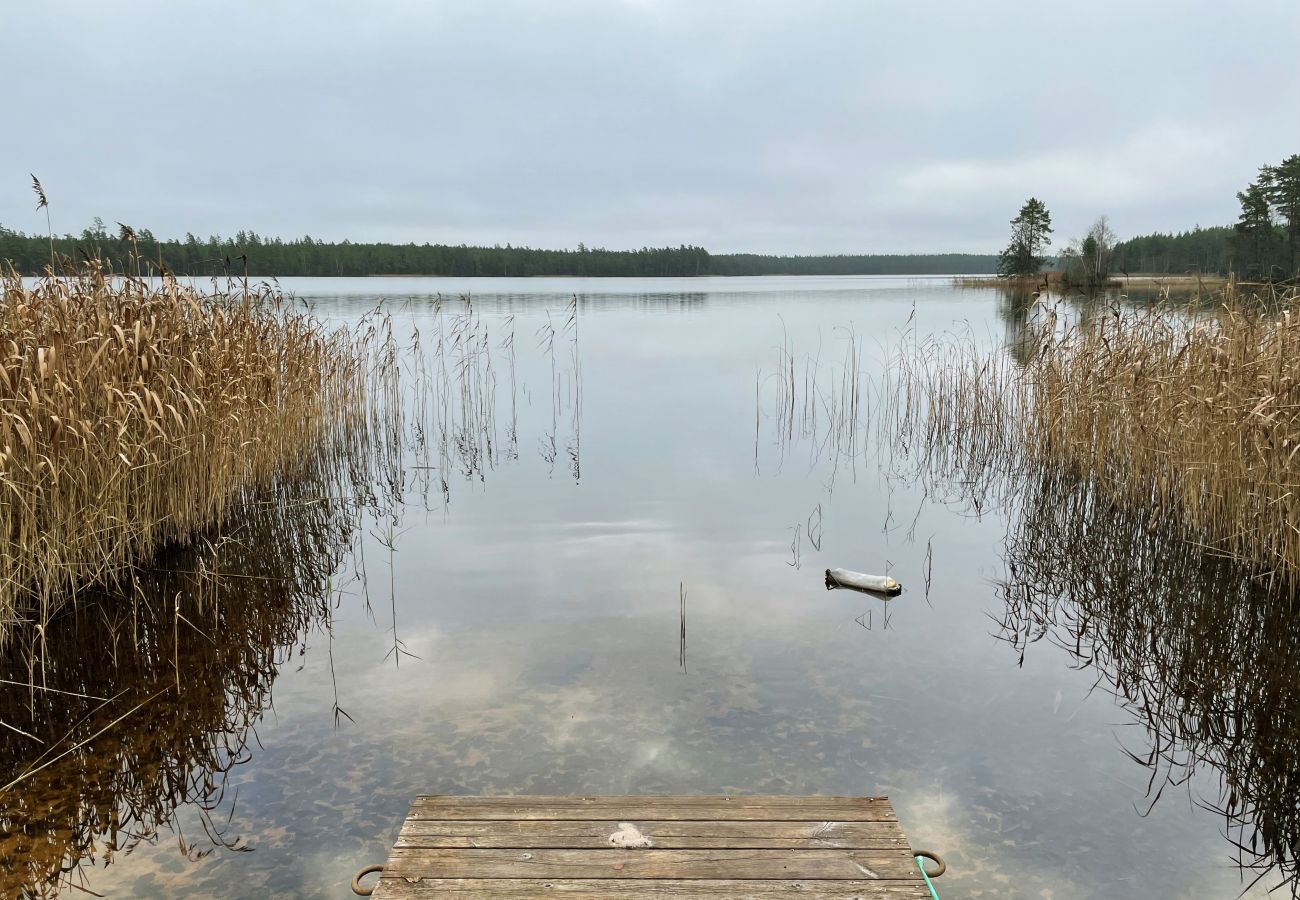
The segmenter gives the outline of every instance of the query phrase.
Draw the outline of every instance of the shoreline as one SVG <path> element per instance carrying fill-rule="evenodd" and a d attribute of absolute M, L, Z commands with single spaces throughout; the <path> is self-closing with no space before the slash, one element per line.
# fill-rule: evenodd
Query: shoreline
<path fill-rule="evenodd" d="M 1231 283 L 1247 284 L 1222 275 L 1111 274 L 1096 289 L 1161 288 L 1221 288 Z M 1079 289 L 1083 286 L 1063 282 L 1059 272 L 1044 272 L 1030 277 L 1011 277 L 968 275 L 956 275 L 951 277 L 955 286 L 970 288 L 1021 288 L 1067 290 Z"/>

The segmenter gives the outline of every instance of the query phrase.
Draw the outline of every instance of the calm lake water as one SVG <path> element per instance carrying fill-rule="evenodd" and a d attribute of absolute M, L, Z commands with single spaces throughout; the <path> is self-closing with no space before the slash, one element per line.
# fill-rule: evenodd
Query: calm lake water
<path fill-rule="evenodd" d="M 851 334 L 868 373 L 901 344 L 959 333 L 999 353 L 1014 339 L 1016 316 L 995 291 L 954 290 L 945 279 L 826 278 L 698 279 L 302 279 L 283 284 L 327 318 L 346 323 L 383 301 L 400 335 L 417 325 L 427 349 L 438 327 L 469 322 L 462 292 L 472 292 L 473 334 L 488 334 L 492 370 L 478 378 L 470 432 L 493 443 L 406 457 L 403 505 L 387 508 L 349 536 L 346 527 L 276 563 L 330 608 L 267 622 L 262 591 L 229 589 L 228 653 L 193 648 L 196 669 L 131 656 L 139 684 L 94 674 L 68 676 L 86 694 L 114 693 L 114 715 L 87 735 L 92 755 L 76 769 L 0 795 L 12 821 L 40 819 L 69 841 L 61 815 L 100 836 L 78 882 L 107 897 L 344 897 L 358 867 L 384 859 L 414 793 L 813 793 L 889 795 L 913 844 L 943 853 L 950 869 L 936 884 L 943 898 L 1235 897 L 1243 887 L 1221 816 L 1202 807 L 1220 798 L 1219 773 L 1210 765 L 1152 801 L 1151 734 L 1133 704 L 1116 700 L 1111 680 L 1065 640 L 1006 641 L 1010 549 L 1027 526 L 1008 510 L 881 469 L 889 450 L 858 434 L 861 452 L 836 455 L 826 430 Z M 782 346 L 794 350 L 800 398 L 817 359 L 821 422 L 782 419 Z M 827 566 L 894 575 L 908 590 L 892 602 L 822 585 Z M 184 670 L 188 704 L 132 709 L 174 681 Z M 35 756 L 9 735 L 0 774 L 24 770 Z M 89 772 L 96 754 L 118 753 L 139 776 Z M 67 650 L 66 670 L 83 656 L 131 653 L 129 637 L 111 648 Z M 9 835 L 5 863 L 9 875 L 32 864 Z M 117 809 L 120 851 L 104 866 L 104 840 Z M 98 812 L 69 801 L 93 781 Z M 1030 615 L 1024 633 L 1049 629 Z"/>

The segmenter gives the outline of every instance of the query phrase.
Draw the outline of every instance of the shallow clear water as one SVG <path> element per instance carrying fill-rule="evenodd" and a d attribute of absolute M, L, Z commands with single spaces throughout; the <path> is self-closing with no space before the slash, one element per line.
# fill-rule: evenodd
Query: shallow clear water
<path fill-rule="evenodd" d="M 170 828 L 109 864 L 85 863 L 85 885 L 106 896 L 347 896 L 347 879 L 363 864 L 383 861 L 412 795 L 419 793 L 785 793 L 888 794 L 912 843 L 944 854 L 950 870 L 936 885 L 943 897 L 1229 897 L 1242 889 L 1219 818 L 1191 801 L 1219 790 L 1211 772 L 1167 792 L 1146 816 L 1148 772 L 1124 751 L 1146 755 L 1148 735 L 1068 651 L 1045 640 L 1020 653 L 998 637 L 1007 517 L 939 501 L 919 483 L 883 477 L 871 452 L 835 465 L 812 439 L 777 435 L 775 376 L 783 343 L 822 359 L 824 392 L 844 356 L 850 326 L 868 369 L 898 343 L 951 332 L 1000 348 L 1010 321 L 996 292 L 954 290 L 945 280 L 886 278 L 731 279 L 393 279 L 289 280 L 283 284 L 332 320 L 349 321 L 382 300 L 397 320 L 433 330 L 437 295 L 445 317 L 464 311 L 463 291 L 495 341 L 516 333 L 516 458 L 499 445 L 493 463 L 419 498 L 412 468 L 406 508 L 365 528 L 363 583 L 349 558 L 338 564 L 332 638 L 314 625 L 279 662 L 270 699 L 212 817 L 248 853 L 211 845 L 192 803 L 177 814 L 185 845 Z M 893 574 L 909 589 L 892 602 L 822 586 L 827 566 Z M 538 334 L 548 317 L 556 333 L 555 370 Z M 578 295 L 577 358 L 565 308 Z M 498 397 L 509 394 L 504 355 L 496 351 Z M 495 413 L 504 436 L 508 401 L 498 398 Z"/>

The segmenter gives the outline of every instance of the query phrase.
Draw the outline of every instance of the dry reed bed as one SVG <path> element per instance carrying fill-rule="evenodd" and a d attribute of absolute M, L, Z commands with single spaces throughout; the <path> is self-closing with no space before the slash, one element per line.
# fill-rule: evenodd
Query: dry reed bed
<path fill-rule="evenodd" d="M 1013 502 L 1023 478 L 1057 470 L 1091 481 L 1108 504 L 1148 510 L 1152 527 L 1165 519 L 1207 536 L 1212 551 L 1234 557 L 1294 588 L 1300 584 L 1300 320 L 1295 308 L 1297 294 L 1249 298 L 1225 289 L 1214 306 L 1095 306 L 1066 318 L 1051 304 L 1038 303 L 1027 319 L 1018 357 L 991 355 L 969 343 L 934 344 L 920 353 L 900 354 L 888 377 L 880 435 L 918 473 L 961 484 L 968 497 L 995 492 L 997 500 Z"/>
<path fill-rule="evenodd" d="M 1131 756 L 1149 769 L 1148 804 L 1207 765 L 1219 773 L 1219 795 L 1195 800 L 1221 814 L 1238 864 L 1262 877 L 1277 874 L 1288 896 L 1300 897 L 1300 830 L 1293 754 L 1300 728 L 1297 715 L 1295 597 L 1300 581 L 1300 323 L 1296 292 L 1250 298 L 1228 289 L 1212 305 L 1025 304 L 1011 352 L 990 352 L 967 339 L 915 343 L 890 355 L 880 390 L 878 437 L 897 475 L 920 479 L 932 491 L 947 487 L 967 505 L 1007 515 L 1002 635 L 1019 653 L 1045 637 L 1072 652 L 1079 667 L 1093 667 L 1145 727 L 1150 747 Z"/>
<path fill-rule="evenodd" d="M 1027 451 L 1038 464 L 1057 465 L 1094 480 L 1105 495 L 1128 506 L 1152 510 L 1152 519 L 1168 517 L 1212 537 L 1215 548 L 1279 577 L 1294 588 L 1300 573 L 1300 483 L 1295 462 L 1300 446 L 1300 319 L 1294 309 L 1296 294 L 1262 300 L 1225 292 L 1218 307 L 1194 320 L 1161 307 L 1132 311 L 1116 309 L 1056 334 L 1051 330 L 1017 382 L 1026 415 L 1022 423 Z"/>
<path fill-rule="evenodd" d="M 267 288 L 204 292 L 171 279 L 109 278 L 89 264 L 77 272 L 27 285 L 10 273 L 4 280 L 0 319 L 0 638 L 2 645 L 17 621 L 41 628 L 79 586 L 113 580 L 168 542 L 186 542 L 197 530 L 220 523 L 226 508 L 243 492 L 257 489 L 324 447 L 343 443 L 369 412 L 363 400 L 374 391 L 375 364 L 364 339 L 342 330 L 329 330 Z"/>

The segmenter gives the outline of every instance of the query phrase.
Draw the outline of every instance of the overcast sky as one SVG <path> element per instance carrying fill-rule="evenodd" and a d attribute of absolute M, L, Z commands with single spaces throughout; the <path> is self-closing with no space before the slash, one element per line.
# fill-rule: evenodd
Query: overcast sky
<path fill-rule="evenodd" d="M 1031 193 L 1048 203 L 1060 244 L 1105 212 L 1121 236 L 1234 221 L 1236 194 L 1263 165 L 1300 151 L 1300 4 L 1297 0 L 1044 2 L 597 0 L 410 2 L 66 2 L 1 0 L 0 79 L 5 134 L 0 143 L 0 225 L 43 232 L 27 173 L 35 172 L 47 187 L 56 231 L 80 231 L 96 215 L 173 236 L 253 229 L 263 234 L 402 241 L 607 247 L 697 243 L 716 251 L 807 252 L 994 251 L 1005 243 L 1008 221 Z"/>

